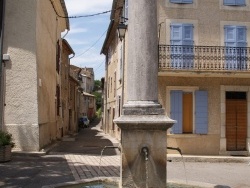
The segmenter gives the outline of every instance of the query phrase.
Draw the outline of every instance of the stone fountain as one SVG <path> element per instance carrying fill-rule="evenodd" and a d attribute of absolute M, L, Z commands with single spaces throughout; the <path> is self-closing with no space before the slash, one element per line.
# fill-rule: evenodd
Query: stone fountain
<path fill-rule="evenodd" d="M 121 167 L 121 176 L 120 187 L 126 188 L 128 187 L 147 188 L 165 188 L 167 180 L 166 175 L 166 130 L 176 123 L 165 115 L 165 111 L 158 102 L 158 53 L 157 20 L 157 1 L 153 0 L 129 0 L 129 13 L 128 38 L 127 85 L 127 102 L 124 106 L 123 115 L 114 121 L 121 130 L 121 158 L 122 162 Z"/>

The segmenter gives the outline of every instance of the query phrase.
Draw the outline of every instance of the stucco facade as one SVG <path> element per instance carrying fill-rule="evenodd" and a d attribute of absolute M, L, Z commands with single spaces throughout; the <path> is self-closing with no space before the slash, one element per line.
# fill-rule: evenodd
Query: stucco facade
<path fill-rule="evenodd" d="M 78 121 L 79 103 L 79 93 L 78 91 L 79 83 L 75 78 L 70 75 L 69 78 L 69 131 L 74 133 L 78 131 Z"/>
<path fill-rule="evenodd" d="M 61 34 L 65 29 L 69 29 L 68 20 L 57 18 L 54 8 L 49 0 L 29 0 L 23 1 L 13 0 L 11 1 L 6 1 L 4 37 L 3 46 L 4 44 L 3 52 L 9 54 L 11 60 L 7 62 L 4 71 L 4 79 L 6 84 L 4 102 L 5 102 L 4 115 L 4 121 L 5 127 L 14 137 L 16 145 L 15 149 L 23 151 L 38 151 L 57 138 L 58 133 L 58 129 L 56 121 L 56 107 L 55 103 L 56 87 L 58 76 L 56 70 L 56 46 Z M 61 15 L 68 16 L 65 8 L 64 1 L 56 0 L 54 4 L 56 11 Z"/>
<path fill-rule="evenodd" d="M 193 97 L 193 111 L 191 116 L 193 119 L 192 127 L 193 133 L 174 134 L 171 130 L 168 134 L 168 146 L 173 146 L 181 148 L 184 154 L 227 155 L 234 154 L 247 155 L 249 150 L 248 145 L 250 136 L 249 131 L 249 114 L 247 111 L 246 129 L 246 138 L 244 139 L 245 145 L 244 149 L 228 149 L 227 135 L 226 128 L 230 123 L 225 112 L 229 110 L 226 97 L 230 93 L 246 93 L 246 105 L 249 110 L 249 83 L 248 68 L 245 70 L 228 70 L 225 68 L 212 68 L 211 64 L 222 67 L 220 61 L 214 62 L 213 57 L 225 58 L 224 52 L 217 56 L 214 56 L 209 49 L 206 55 L 204 50 L 202 56 L 194 51 L 195 56 L 204 58 L 198 62 L 206 62 L 206 69 L 201 66 L 200 70 L 194 69 L 188 70 L 184 68 L 168 70 L 163 67 L 160 68 L 159 75 L 159 96 L 162 104 L 166 109 L 167 115 L 171 117 L 171 110 L 173 110 L 171 102 L 171 91 L 183 91 L 183 93 L 190 93 L 195 98 L 195 91 L 206 91 L 208 96 L 207 117 L 207 125 L 208 131 L 204 134 L 195 134 L 195 127 L 198 126 L 195 119 L 196 113 L 195 100 Z M 249 5 L 250 1 L 246 0 L 244 6 L 232 6 L 224 5 L 222 0 L 209 0 L 199 1 L 195 0 L 190 4 L 184 4 L 172 3 L 169 1 L 163 0 L 159 2 L 158 10 L 159 16 L 159 22 L 161 24 L 159 44 L 170 45 L 173 40 L 173 34 L 171 34 L 171 28 L 174 24 L 178 25 L 185 24 L 191 24 L 193 28 L 193 44 L 198 50 L 202 48 L 211 49 L 219 48 L 223 49 L 226 44 L 225 28 L 229 26 L 232 27 L 242 27 L 246 28 L 246 43 L 250 38 L 249 15 L 250 17 Z M 205 59 L 210 57 L 210 61 Z M 196 64 L 196 59 L 193 63 Z"/>
<path fill-rule="evenodd" d="M 250 63 L 248 59 L 249 53 L 250 27 L 249 17 L 250 15 L 250 1 L 246 0 L 241 4 L 237 4 L 237 0 L 233 5 L 222 0 L 191 0 L 180 3 L 180 1 L 158 0 L 158 21 L 159 62 L 151 62 L 159 64 L 158 80 L 159 100 L 162 105 L 166 110 L 166 115 L 171 118 L 179 118 L 176 125 L 167 132 L 168 146 L 179 147 L 184 154 L 215 155 L 249 155 L 250 134 L 249 95 L 249 71 Z M 128 43 L 126 39 L 130 28 L 127 28 L 125 38 L 119 41 L 116 31 L 118 24 L 124 21 L 124 10 L 120 10 L 112 11 L 110 25 L 102 51 L 107 57 L 106 65 L 104 115 L 104 130 L 114 136 L 119 137 L 112 129 L 113 121 L 113 111 L 117 112 L 119 108 L 117 104 L 118 96 L 123 95 L 123 105 L 126 100 L 127 91 L 126 86 L 126 81 L 130 74 L 126 72 L 127 50 Z M 114 82 L 119 83 L 119 76 L 114 80 L 114 74 L 119 68 L 119 47 L 124 44 L 124 72 L 123 76 L 124 82 L 122 87 L 116 85 L 116 94 L 112 93 L 114 88 L 110 90 L 111 86 Z M 113 1 L 113 8 L 123 6 L 126 1 Z M 180 112 L 175 112 L 178 100 L 184 101 L 179 107 L 181 108 Z M 129 20 L 125 22 L 129 25 Z M 181 129 L 176 131 L 176 127 Z M 201 97 L 201 101 L 197 98 Z M 184 125 L 188 124 L 188 128 Z M 239 127 L 235 129 L 231 127 Z M 230 117 L 237 117 L 233 119 Z"/>

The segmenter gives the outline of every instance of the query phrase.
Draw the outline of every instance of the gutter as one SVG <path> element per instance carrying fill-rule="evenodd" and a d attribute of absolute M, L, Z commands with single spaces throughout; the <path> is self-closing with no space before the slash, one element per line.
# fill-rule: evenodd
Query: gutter
<path fill-rule="evenodd" d="M 5 10 L 5 0 L 1 0 L 3 1 L 0 1 L 0 33 L 0 130 L 3 130 L 3 119 L 4 115 L 3 114 L 3 107 L 4 109 L 3 100 L 4 95 L 3 88 L 4 84 L 3 79 L 3 44 L 4 32 L 4 28 Z"/>

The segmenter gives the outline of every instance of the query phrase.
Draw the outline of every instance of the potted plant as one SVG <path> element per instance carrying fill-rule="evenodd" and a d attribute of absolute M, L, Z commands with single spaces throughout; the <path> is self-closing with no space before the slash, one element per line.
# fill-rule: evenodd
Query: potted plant
<path fill-rule="evenodd" d="M 0 162 L 6 162 L 11 160 L 11 148 L 14 147 L 14 144 L 12 135 L 10 133 L 0 130 Z"/>

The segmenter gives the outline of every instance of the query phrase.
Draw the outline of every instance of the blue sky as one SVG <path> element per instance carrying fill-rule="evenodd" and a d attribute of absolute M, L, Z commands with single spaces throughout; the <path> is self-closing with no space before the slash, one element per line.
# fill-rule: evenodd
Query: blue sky
<path fill-rule="evenodd" d="M 75 65 L 79 67 L 90 67 L 94 68 L 95 75 L 95 79 L 99 80 L 104 77 L 105 67 L 105 59 L 104 55 L 100 55 L 100 53 L 106 34 L 110 20 L 110 13 L 108 13 L 92 17 L 82 18 L 70 19 L 70 30 L 65 38 L 69 43 L 74 51 L 76 55 L 72 60 L 71 58 L 71 64 Z M 112 0 L 65 0 L 66 5 L 69 16 L 79 16 L 93 14 L 106 11 L 111 10 L 112 6 Z"/>

